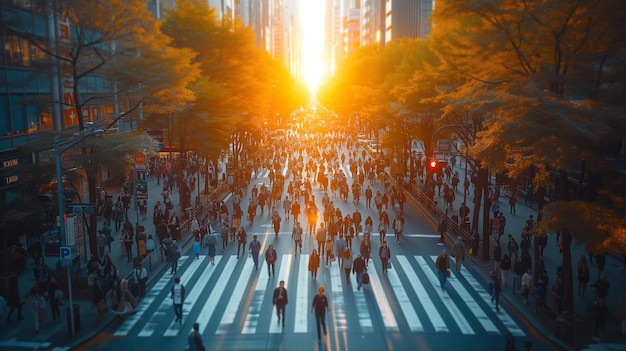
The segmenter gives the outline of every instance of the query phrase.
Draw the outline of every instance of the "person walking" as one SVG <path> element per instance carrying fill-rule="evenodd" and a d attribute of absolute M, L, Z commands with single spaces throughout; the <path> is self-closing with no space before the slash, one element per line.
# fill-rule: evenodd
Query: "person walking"
<path fill-rule="evenodd" d="M 208 248 L 208 256 L 210 257 L 210 261 L 211 265 L 215 265 L 215 261 L 214 263 L 216 253 L 217 239 L 216 235 L 213 233 L 209 232 L 204 236 L 203 241 L 203 245 Z"/>
<path fill-rule="evenodd" d="M 502 248 L 500 245 L 498 240 L 497 239 L 494 243 L 493 256 L 494 266 L 493 270 L 498 270 L 500 263 L 502 255 Z"/>
<path fill-rule="evenodd" d="M 44 321 L 46 317 L 45 308 L 46 303 L 44 298 L 41 293 L 38 287 L 35 287 L 31 293 L 31 307 L 34 319 L 35 333 L 39 332 L 41 325 Z"/>
<path fill-rule="evenodd" d="M 276 277 L 275 276 L 275 263 L 277 259 L 277 253 L 274 248 L 273 245 L 270 244 L 268 248 L 265 253 L 265 257 L 268 270 L 268 276 Z"/>
<path fill-rule="evenodd" d="M 324 222 L 320 223 L 320 228 L 317 229 L 316 235 L 316 239 L 318 243 L 318 251 L 323 257 L 325 249 L 325 245 L 327 238 L 327 229 Z"/>
<path fill-rule="evenodd" d="M 260 243 L 257 239 L 257 235 L 253 235 L 253 240 L 250 242 L 249 247 L 249 251 L 252 257 L 254 264 L 255 270 L 258 270 L 258 259 L 261 247 Z"/>
<path fill-rule="evenodd" d="M 501 289 L 501 282 L 499 278 L 497 273 L 495 271 L 491 271 L 490 270 L 489 275 L 491 279 L 489 286 L 489 290 L 491 295 L 491 301 L 495 303 L 496 309 L 499 313 L 499 300 Z"/>
<path fill-rule="evenodd" d="M 343 235 L 340 233 L 338 237 L 335 241 L 335 247 L 337 254 L 337 258 L 339 267 L 342 267 L 342 263 L 344 256 L 344 251 L 345 253 L 347 249 L 346 246 L 346 239 L 344 239 Z"/>
<path fill-rule="evenodd" d="M 317 275 L 317 273 L 320 263 L 320 257 L 318 253 L 317 254 L 317 250 L 313 249 L 309 259 L 308 268 L 312 275 L 312 278 L 315 279 Z"/>
<path fill-rule="evenodd" d="M 194 242 L 192 248 L 196 259 L 199 259 L 200 254 L 201 250 L 201 241 L 199 236 L 198 235 L 194 235 Z"/>
<path fill-rule="evenodd" d="M 278 323 L 281 324 L 281 315 L 282 317 L 282 327 L 285 328 L 285 308 L 288 303 L 288 296 L 287 291 L 285 287 L 285 281 L 281 280 L 278 287 L 274 290 L 273 299 L 273 304 L 276 308 L 276 312 L 278 317 Z"/>
<path fill-rule="evenodd" d="M 438 225 L 438 232 L 440 233 L 440 237 L 439 242 L 443 243 L 444 241 L 444 237 L 447 230 L 447 217 L 444 215 L 442 215 L 440 221 Z"/>
<path fill-rule="evenodd" d="M 363 275 L 366 270 L 366 266 L 361 254 L 359 253 L 357 257 L 358 258 L 355 258 L 353 263 L 352 272 L 356 275 L 357 285 L 357 290 L 360 290 L 363 284 Z"/>
<path fill-rule="evenodd" d="M 171 296 L 173 304 L 174 311 L 176 318 L 175 322 L 182 324 L 183 309 L 182 308 L 185 298 L 185 287 L 180 282 L 180 278 L 176 276 L 174 286 L 172 286 L 171 291 Z"/>
<path fill-rule="evenodd" d="M 303 231 L 301 226 L 299 222 L 296 222 L 293 229 L 292 236 L 293 241 L 294 239 L 295 249 L 295 257 L 297 257 L 298 250 L 300 250 L 301 255 L 302 253 L 302 233 Z"/>
<path fill-rule="evenodd" d="M 318 341 L 321 341 L 321 332 L 320 327 L 324 328 L 323 329 L 324 335 L 328 334 L 325 321 L 325 315 L 328 309 L 328 301 L 326 295 L 324 295 L 325 289 L 323 285 L 318 288 L 318 293 L 313 299 L 311 310 L 311 313 L 315 313 L 316 326 L 317 328 Z"/>
<path fill-rule="evenodd" d="M 325 250 L 326 248 L 326 268 L 329 268 L 335 258 L 334 248 L 334 244 L 332 236 L 329 236 L 327 240 Z"/>
<path fill-rule="evenodd" d="M 14 287 L 9 290 L 7 298 L 7 304 L 9 308 L 9 311 L 6 318 L 7 323 L 11 322 L 11 317 L 14 311 L 17 310 L 18 317 L 18 321 L 23 319 L 22 312 L 22 307 L 23 303 L 20 297 L 18 292 L 17 287 Z"/>
<path fill-rule="evenodd" d="M 608 308 L 604 299 L 598 299 L 597 303 L 594 304 L 593 308 L 595 323 L 593 335 L 594 337 L 598 337 L 598 332 L 604 333 L 605 329 L 606 320 L 607 320 L 609 316 L 609 312 Z"/>
<path fill-rule="evenodd" d="M 379 257 L 381 260 L 383 273 L 386 274 L 388 270 L 389 261 L 391 257 L 390 250 L 390 249 L 387 245 L 387 243 L 385 239 L 382 243 L 382 245 L 379 249 Z"/>
<path fill-rule="evenodd" d="M 148 276 L 146 268 L 142 267 L 141 263 L 138 263 L 133 271 L 133 280 L 136 287 L 137 285 L 137 297 L 141 298 L 145 297 L 146 287 Z"/>
<path fill-rule="evenodd" d="M 460 273 L 461 266 L 463 261 L 465 257 L 465 253 L 466 249 L 461 236 L 458 236 L 458 237 L 453 246 L 452 250 L 452 254 L 456 261 L 456 271 Z"/>
<path fill-rule="evenodd" d="M 366 266 L 368 265 L 370 257 L 371 257 L 371 248 L 370 235 L 368 234 L 364 234 L 363 236 L 363 240 L 361 241 L 360 248 L 359 252 L 360 252 L 362 256 L 365 261 Z"/>
<path fill-rule="evenodd" d="M 239 260 L 240 256 L 240 248 L 241 250 L 241 254 L 245 254 L 245 246 L 247 242 L 247 234 L 244 229 L 242 225 L 238 230 L 237 235 L 238 244 L 237 253 L 237 257 Z"/>
<path fill-rule="evenodd" d="M 169 249 L 168 259 L 169 259 L 171 266 L 171 274 L 176 274 L 177 271 L 178 261 L 181 256 L 181 250 L 177 242 L 177 240 L 173 239 L 172 244 Z"/>
<path fill-rule="evenodd" d="M 508 254 L 511 260 L 515 261 L 518 257 L 518 253 L 519 245 L 511 234 L 509 234 L 508 237 L 507 250 L 508 248 Z M 515 258 L 512 256 L 515 255 Z"/>
<path fill-rule="evenodd" d="M 578 296 L 584 296 L 585 294 L 586 287 L 589 281 L 590 277 L 589 267 L 586 259 L 585 255 L 581 255 L 581 256 L 577 264 L 578 276 L 578 284 L 579 282 L 578 291 Z"/>
<path fill-rule="evenodd" d="M 48 299 L 50 305 L 52 316 L 52 320 L 55 321 L 60 318 L 59 301 L 60 293 L 58 293 L 59 287 L 55 277 L 51 275 L 46 296 Z"/>
<path fill-rule="evenodd" d="M 524 298 L 524 304 L 527 303 L 529 292 L 532 285 L 533 278 L 532 277 L 532 272 L 531 268 L 528 268 L 526 272 L 527 273 L 524 273 L 521 279 L 521 294 Z"/>
<path fill-rule="evenodd" d="M 125 250 L 127 257 L 127 262 L 131 262 L 132 258 L 132 245 L 133 243 L 132 236 L 128 230 L 124 228 L 122 238 L 124 245 Z"/>
<path fill-rule="evenodd" d="M 437 257 L 436 262 L 436 266 L 442 292 L 445 292 L 445 286 L 446 282 L 449 272 L 449 258 L 447 254 L 446 249 L 443 249 L 441 254 Z"/>
<path fill-rule="evenodd" d="M 195 322 L 193 325 L 192 331 L 190 333 L 188 337 L 187 348 L 188 351 L 204 351 L 206 350 L 201 338 L 201 336 L 199 330 L 199 323 Z"/>
<path fill-rule="evenodd" d="M 500 262 L 499 268 L 501 281 L 503 285 L 503 286 L 507 287 L 508 273 L 511 268 L 511 261 L 508 255 L 505 254 L 502 258 Z"/>
<path fill-rule="evenodd" d="M 350 250 L 349 249 L 345 251 L 344 251 L 342 255 L 343 256 L 340 267 L 342 267 L 344 270 L 346 278 L 346 282 L 350 285 L 350 273 L 352 269 L 353 263 L 352 255 Z"/>

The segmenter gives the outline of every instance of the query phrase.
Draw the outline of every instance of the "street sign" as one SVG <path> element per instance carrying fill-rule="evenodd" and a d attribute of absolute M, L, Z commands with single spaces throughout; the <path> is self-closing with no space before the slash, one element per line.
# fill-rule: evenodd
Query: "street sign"
<path fill-rule="evenodd" d="M 140 151 L 134 154 L 133 157 L 134 164 L 136 169 L 147 169 L 148 162 L 147 161 L 147 156 L 145 153 Z"/>
<path fill-rule="evenodd" d="M 136 195 L 137 199 L 148 199 L 148 188 L 147 181 L 137 181 L 135 182 L 136 186 Z"/>
<path fill-rule="evenodd" d="M 72 263 L 71 251 L 70 247 L 60 247 L 60 259 L 61 267 L 71 267 Z"/>

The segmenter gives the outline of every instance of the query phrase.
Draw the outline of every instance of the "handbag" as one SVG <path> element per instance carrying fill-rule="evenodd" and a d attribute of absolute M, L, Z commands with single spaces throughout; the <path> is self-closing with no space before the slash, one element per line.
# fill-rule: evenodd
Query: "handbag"
<path fill-rule="evenodd" d="M 391 261 L 387 261 L 387 269 L 392 269 L 392 266 Z"/>
<path fill-rule="evenodd" d="M 448 270 L 446 270 L 446 276 L 449 277 L 451 276 L 451 272 L 448 268 Z"/>

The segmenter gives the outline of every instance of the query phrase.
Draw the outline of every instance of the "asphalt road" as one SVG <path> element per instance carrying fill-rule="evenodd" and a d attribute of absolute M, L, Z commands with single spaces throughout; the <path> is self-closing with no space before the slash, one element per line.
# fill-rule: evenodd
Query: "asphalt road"
<path fill-rule="evenodd" d="M 225 251 L 218 249 L 215 266 L 210 265 L 205 249 L 197 260 L 190 247 L 181 257 L 177 274 L 186 287 L 187 297 L 183 309 L 183 324 L 176 324 L 170 296 L 174 276 L 168 270 L 155 280 L 135 314 L 118 321 L 79 349 L 84 350 L 148 350 L 152 348 L 180 350 L 184 348 L 193 323 L 199 321 L 201 334 L 207 349 L 222 350 L 326 350 L 368 349 L 373 350 L 506 350 L 507 340 L 512 340 L 519 351 L 526 340 L 533 340 L 533 350 L 549 350 L 553 348 L 530 334 L 524 320 L 519 320 L 517 314 L 502 305 L 497 313 L 484 282 L 470 267 L 464 267 L 459 274 L 454 269 L 443 293 L 439 286 L 434 265 L 436 257 L 444 247 L 439 243 L 436 231 L 409 206 L 405 208 L 405 234 L 400 243 L 394 242 L 392 233 L 387 235 L 392 257 L 392 268 L 385 276 L 378 258 L 379 234 L 372 234 L 372 256 L 368 269 L 372 282 L 361 290 L 357 290 L 354 274 L 349 285 L 335 261 L 327 269 L 323 263 L 315 280 L 307 270 L 308 256 L 317 243 L 305 232 L 302 254 L 295 255 L 291 234 L 293 220 L 287 220 L 278 204 L 283 220 L 279 237 L 275 239 L 268 213 L 257 213 L 254 224 L 244 223 L 250 241 L 255 233 L 260 238 L 262 258 L 269 244 L 273 244 L 278 254 L 274 277 L 269 277 L 264 261 L 260 257 L 259 270 L 255 271 L 252 259 L 245 255 L 237 260 L 236 243 L 230 242 Z M 329 311 L 326 316 L 328 334 L 318 343 L 314 316 L 310 313 L 311 303 L 319 285 L 324 285 L 329 302 Z M 272 305 L 272 293 L 280 280 L 285 280 L 290 302 L 286 309 L 286 326 L 281 328 Z M 334 198 L 335 204 L 345 213 L 352 213 L 357 206 L 365 219 L 369 213 L 374 220 L 374 228 L 379 222 L 376 207 L 366 209 L 363 198 L 360 203 L 347 202 Z M 261 171 L 253 180 L 253 184 L 269 184 L 266 172 Z M 321 189 L 313 187 L 318 208 L 323 209 Z M 400 209 L 396 207 L 388 209 L 390 220 Z M 343 170 L 351 183 L 350 169 L 345 164 Z M 362 235 L 352 243 L 356 249 L 362 240 Z M 373 184 L 372 188 L 383 190 L 379 184 Z M 246 195 L 241 208 L 247 208 Z"/>

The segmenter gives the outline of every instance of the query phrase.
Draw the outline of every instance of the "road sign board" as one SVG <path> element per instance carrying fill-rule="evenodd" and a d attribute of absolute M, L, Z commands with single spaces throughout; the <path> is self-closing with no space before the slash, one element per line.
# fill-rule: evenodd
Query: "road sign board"
<path fill-rule="evenodd" d="M 70 267 L 72 263 L 71 251 L 70 247 L 60 247 L 60 257 L 61 267 Z"/>

